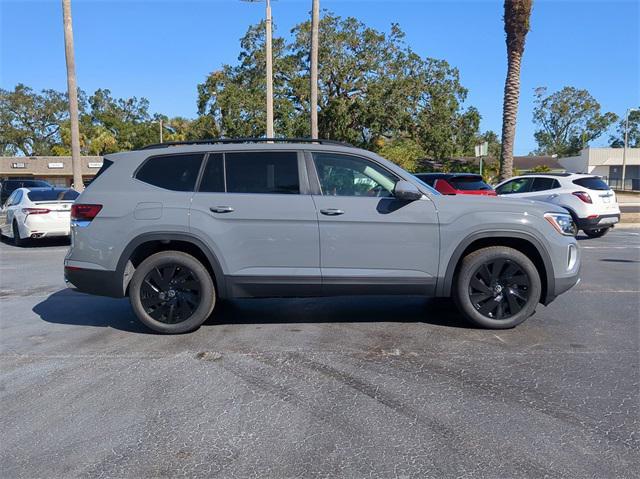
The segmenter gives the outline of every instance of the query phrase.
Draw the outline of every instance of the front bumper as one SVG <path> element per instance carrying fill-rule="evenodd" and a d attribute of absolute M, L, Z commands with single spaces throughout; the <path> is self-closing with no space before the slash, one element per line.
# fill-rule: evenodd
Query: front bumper
<path fill-rule="evenodd" d="M 612 226 L 620 221 L 620 214 L 619 213 L 615 214 L 611 214 L 599 215 L 593 218 L 578 218 L 576 223 L 579 230 L 589 230 Z"/>

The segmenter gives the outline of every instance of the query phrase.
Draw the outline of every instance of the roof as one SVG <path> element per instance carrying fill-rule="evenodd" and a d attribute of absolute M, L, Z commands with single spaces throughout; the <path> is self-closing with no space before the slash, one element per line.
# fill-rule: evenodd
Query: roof
<path fill-rule="evenodd" d="M 519 170 L 530 170 L 539 167 L 546 166 L 553 170 L 563 170 L 567 169 L 558 162 L 558 159 L 551 156 L 514 156 L 513 167 Z"/>

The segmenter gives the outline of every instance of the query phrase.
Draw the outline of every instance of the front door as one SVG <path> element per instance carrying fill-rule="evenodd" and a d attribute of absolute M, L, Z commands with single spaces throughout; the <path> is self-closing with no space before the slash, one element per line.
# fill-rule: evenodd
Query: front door
<path fill-rule="evenodd" d="M 320 228 L 320 254 L 324 294 L 377 293 L 383 294 L 404 293 L 428 294 L 433 291 L 438 273 L 439 253 L 439 233 L 436 209 L 427 197 L 414 201 L 397 200 L 393 194 L 395 184 L 400 178 L 378 164 L 366 158 L 343 154 L 318 152 L 312 154 L 321 193 L 313 196 Z"/>
<path fill-rule="evenodd" d="M 320 293 L 320 281 L 318 222 L 313 201 L 307 191 L 306 173 L 300 166 L 305 164 L 302 155 L 296 151 L 271 151 L 209 153 L 198 191 L 194 194 L 190 214 L 190 230 L 204 240 L 220 261 L 233 296 L 267 296 L 314 295 Z"/>

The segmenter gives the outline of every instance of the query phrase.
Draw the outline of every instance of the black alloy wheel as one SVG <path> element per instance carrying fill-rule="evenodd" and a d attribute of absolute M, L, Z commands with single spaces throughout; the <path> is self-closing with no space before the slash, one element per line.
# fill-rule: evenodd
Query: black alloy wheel
<path fill-rule="evenodd" d="M 481 264 L 472 275 L 468 290 L 469 298 L 474 308 L 482 315 L 488 318 L 499 320 L 508 319 L 519 313 L 528 302 L 530 297 L 531 281 L 527 273 L 516 262 L 502 258 L 495 258 Z"/>
<path fill-rule="evenodd" d="M 195 272 L 184 265 L 173 263 L 165 263 L 155 267 L 145 275 L 140 290 L 140 299 L 142 306 L 147 314 L 156 321 L 167 324 L 176 324 L 188 320 L 198 308 L 202 300 L 202 291 L 203 287 Z"/>

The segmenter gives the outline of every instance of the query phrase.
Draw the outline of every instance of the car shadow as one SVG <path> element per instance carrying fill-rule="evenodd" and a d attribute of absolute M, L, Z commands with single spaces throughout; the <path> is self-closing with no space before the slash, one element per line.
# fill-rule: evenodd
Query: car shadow
<path fill-rule="evenodd" d="M 204 323 L 204 327 L 222 325 L 329 323 L 372 323 L 383 322 L 406 323 L 423 323 L 437 326 L 470 329 L 475 328 L 465 321 L 449 300 L 411 296 L 350 296 L 327 298 L 303 298 L 249 299 L 222 301 L 217 305 L 213 315 Z M 87 295 L 68 289 L 53 293 L 34 307 L 33 311 L 45 322 L 59 324 L 110 328 L 140 334 L 156 334 L 138 321 L 131 308 L 128 300 Z"/>
<path fill-rule="evenodd" d="M 70 246 L 70 241 L 69 237 L 58 237 L 35 239 L 26 239 L 23 246 L 17 246 L 14 244 L 12 239 L 4 236 L 1 237 L 1 242 L 6 245 L 15 248 L 19 249 L 38 248 L 48 247 L 63 246 Z"/>

